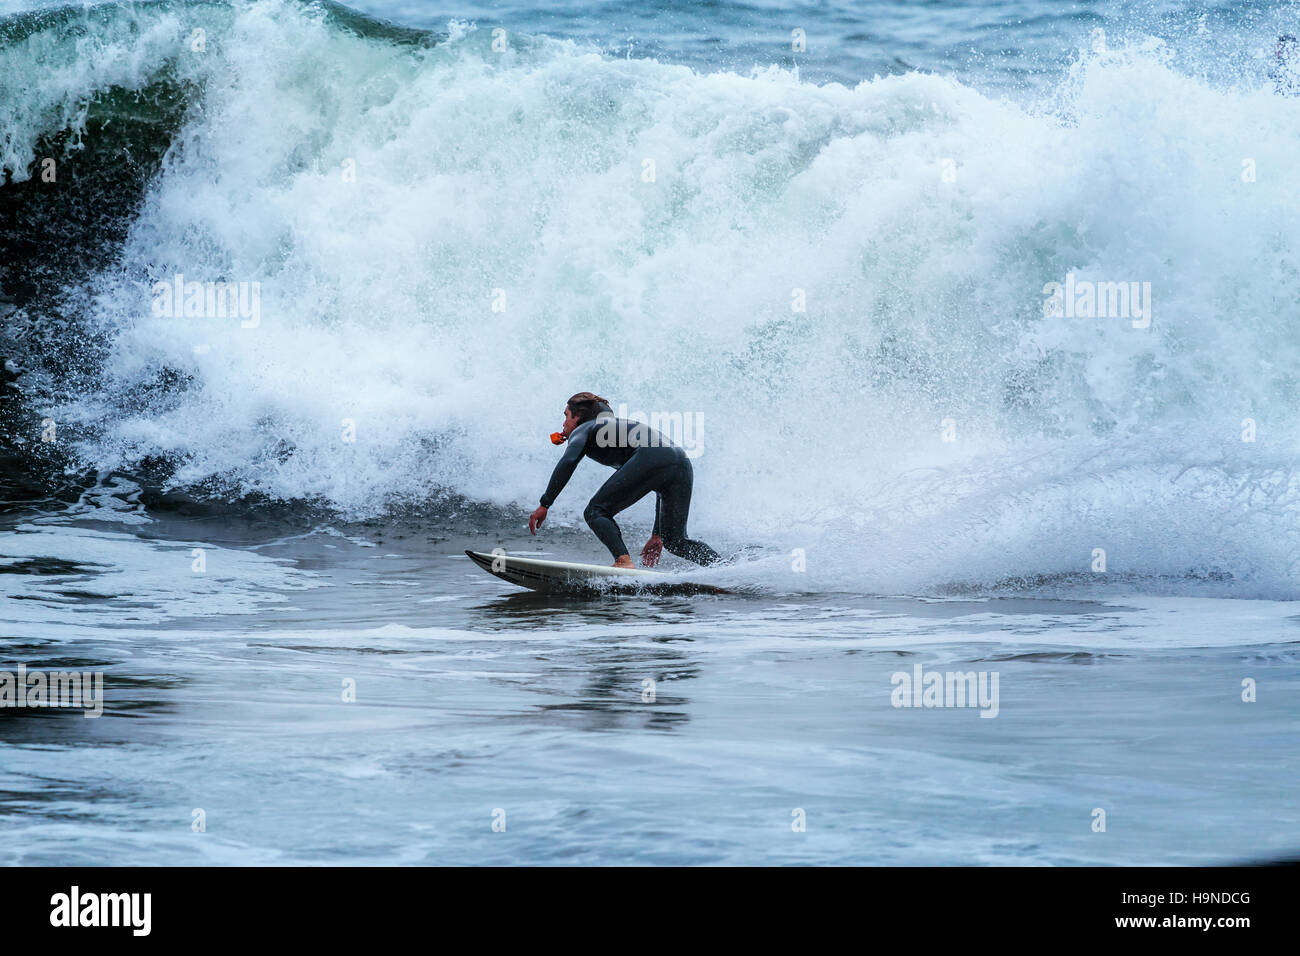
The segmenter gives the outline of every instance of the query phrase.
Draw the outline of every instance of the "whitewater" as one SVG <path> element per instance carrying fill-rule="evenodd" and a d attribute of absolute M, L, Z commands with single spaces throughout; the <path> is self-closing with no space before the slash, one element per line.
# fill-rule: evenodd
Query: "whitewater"
<path fill-rule="evenodd" d="M 60 6 L 6 0 L 0 7 L 0 352 L 11 367 L 2 413 L 1 645 L 29 668 L 66 659 L 105 669 L 105 718 L 4 715 L 1 827 L 24 839 L 0 851 L 0 862 L 468 862 L 1177 863 L 1253 861 L 1294 853 L 1300 828 L 1287 793 L 1295 764 L 1300 416 L 1300 97 L 1281 96 L 1267 76 L 1272 39 L 1296 20 L 1294 5 L 1121 7 L 972 3 L 924 23 L 904 4 L 769 17 L 743 6 L 654 4 L 659 20 L 579 5 L 570 29 L 524 9 L 441 16 L 417 5 L 178 2 Z M 696 424 L 691 532 L 741 561 L 695 573 L 738 596 L 545 603 L 471 568 L 464 547 L 603 562 L 581 509 L 609 472 L 584 462 L 536 539 L 525 528 L 558 454 L 549 441 L 569 394 L 584 390 Z M 1001 673 L 999 716 L 891 707 L 891 675 L 918 667 Z M 488 812 L 509 803 L 531 822 L 517 844 L 494 843 Z M 620 518 L 635 554 L 654 517 L 646 500 Z M 824 828 L 791 843 L 790 810 L 815 804 Z M 190 812 L 208 801 L 235 822 L 195 835 Z M 1091 306 L 1055 310 L 1053 286 L 1100 291 Z M 1122 282 L 1148 313 L 1100 309 Z M 1090 828 L 1096 807 L 1118 808 L 1119 834 Z M 809 56 L 791 53 L 791 25 L 807 27 Z M 344 704 L 337 688 L 350 676 L 365 692 Z M 213 312 L 218 283 L 233 306 Z"/>

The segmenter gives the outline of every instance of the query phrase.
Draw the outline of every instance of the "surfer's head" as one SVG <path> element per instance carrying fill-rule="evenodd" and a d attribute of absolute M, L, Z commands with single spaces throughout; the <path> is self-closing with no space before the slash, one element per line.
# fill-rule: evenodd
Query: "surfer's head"
<path fill-rule="evenodd" d="M 591 392 L 579 392 L 571 397 L 565 405 L 565 421 L 563 433 L 566 437 L 579 425 L 593 419 L 603 412 L 613 413 L 607 400 Z"/>

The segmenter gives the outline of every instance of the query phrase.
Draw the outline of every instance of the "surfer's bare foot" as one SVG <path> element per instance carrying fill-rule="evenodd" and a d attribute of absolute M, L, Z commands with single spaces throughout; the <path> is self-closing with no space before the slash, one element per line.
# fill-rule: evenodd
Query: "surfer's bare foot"
<path fill-rule="evenodd" d="M 629 554 L 625 554 L 618 557 L 615 561 L 613 567 L 620 568 L 635 568 Z"/>

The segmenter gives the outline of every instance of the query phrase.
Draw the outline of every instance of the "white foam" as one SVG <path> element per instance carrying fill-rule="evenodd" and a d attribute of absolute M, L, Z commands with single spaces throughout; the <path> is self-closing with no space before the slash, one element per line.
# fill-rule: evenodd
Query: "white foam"
<path fill-rule="evenodd" d="M 556 456 L 546 439 L 568 394 L 587 387 L 633 407 L 697 413 L 705 423 L 691 530 L 718 545 L 756 543 L 808 553 L 810 586 L 894 590 L 1087 570 L 1100 547 L 1112 571 L 1149 576 L 1224 571 L 1249 595 L 1295 596 L 1297 579 L 1294 395 L 1300 274 L 1294 259 L 1300 100 L 1210 85 L 1171 66 L 1157 43 L 1082 58 L 1051 103 L 1035 109 L 989 98 L 951 79 L 917 74 L 818 88 L 776 68 L 743 76 L 596 55 L 573 45 L 537 39 L 495 54 L 487 32 L 460 24 L 452 41 L 424 51 L 358 38 L 293 5 L 263 3 L 237 8 L 203 59 L 182 58 L 205 94 L 129 237 L 123 269 L 98 279 L 94 315 L 116 334 L 105 394 L 83 396 L 60 413 L 103 429 L 81 452 L 102 467 L 125 467 L 147 453 L 179 456 L 178 485 L 221 475 L 236 490 L 287 498 L 318 497 L 355 516 L 446 488 L 491 503 L 532 507 Z M 261 325 L 151 316 L 150 283 L 174 275 L 261 283 Z M 1044 318 L 1042 286 L 1070 272 L 1083 279 L 1152 283 L 1154 321 Z M 129 80 L 176 49 L 115 41 L 66 87 Z M 169 406 L 133 413 L 118 398 L 166 366 L 193 375 L 192 386 Z M 581 468 L 551 522 L 573 522 L 605 471 Z M 807 312 L 791 312 L 793 289 L 806 290 Z M 1240 441 L 1244 418 L 1258 423 L 1255 443 Z M 953 419 L 957 441 L 941 441 L 942 420 Z M 505 290 L 505 312 L 492 311 L 494 289 Z M 1242 182 L 1244 159 L 1254 160 L 1256 181 Z"/>

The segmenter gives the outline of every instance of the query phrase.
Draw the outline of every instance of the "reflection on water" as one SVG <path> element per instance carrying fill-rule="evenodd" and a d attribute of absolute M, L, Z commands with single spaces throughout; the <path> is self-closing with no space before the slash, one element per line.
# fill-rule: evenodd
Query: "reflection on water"
<path fill-rule="evenodd" d="M 520 592 L 470 566 L 457 535 L 414 534 L 378 548 L 366 529 L 266 527 L 245 539 L 209 515 L 87 526 L 84 517 L 28 516 L 4 538 L 5 581 L 31 584 L 5 591 L 4 667 L 104 672 L 105 712 L 0 710 L 0 863 L 757 863 L 1194 863 L 1284 856 L 1300 844 L 1289 779 L 1277 769 L 1295 765 L 1300 654 L 1296 617 L 1286 604 L 1187 599 L 1047 600 L 1034 598 L 937 600 L 762 590 L 738 596 L 558 598 Z M 914 669 L 998 672 L 1001 700 L 996 720 L 962 708 L 894 708 L 893 678 Z M 190 571 L 192 546 L 205 549 L 212 578 Z M 1115 826 L 1094 834 L 1090 811 L 1106 807 Z M 1254 704 L 1241 700 L 1245 679 L 1260 689 Z M 793 810 L 805 811 L 807 831 L 791 831 Z M 87 542 L 113 560 L 84 560 Z M 496 809 L 509 820 L 504 834 L 491 829 Z"/>

